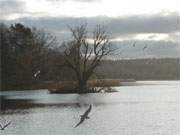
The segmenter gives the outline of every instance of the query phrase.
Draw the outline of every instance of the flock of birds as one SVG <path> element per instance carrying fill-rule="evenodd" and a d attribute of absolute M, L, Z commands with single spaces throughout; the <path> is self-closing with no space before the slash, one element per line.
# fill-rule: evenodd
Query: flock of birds
<path fill-rule="evenodd" d="M 89 107 L 85 112 L 83 115 L 80 115 L 81 119 L 80 120 L 75 126 L 74 128 L 75 128 L 82 124 L 85 120 L 91 118 L 87 115 L 91 112 L 92 108 L 92 105 L 89 105 Z M 5 130 L 11 123 L 11 121 L 8 122 L 7 122 L 4 124 L 0 123 L 0 130 Z M 34 75 L 35 79 L 40 73 L 40 70 L 38 70 Z M 146 44 L 143 48 L 143 52 L 146 48 L 147 50 L 147 46 Z M 136 45 L 136 41 L 133 45 L 134 48 Z"/>
<path fill-rule="evenodd" d="M 89 105 L 89 107 L 85 112 L 84 114 L 80 115 L 81 119 L 80 120 L 75 126 L 74 128 L 75 128 L 82 124 L 85 120 L 91 118 L 88 116 L 92 109 L 92 105 Z M 0 130 L 5 130 L 11 123 L 11 121 L 8 122 L 7 122 L 4 124 L 0 123 Z M 34 75 L 35 78 L 40 74 L 40 70 L 38 70 Z M 147 50 L 147 46 L 146 44 L 143 48 L 143 52 L 146 48 Z M 134 48 L 136 45 L 136 41 L 133 45 Z"/>
<path fill-rule="evenodd" d="M 120 55 L 124 53 L 127 48 L 128 47 L 125 48 L 118 53 Z M 145 51 L 148 47 L 148 45 L 144 45 L 146 46 L 143 46 L 142 51 L 145 52 Z M 132 46 L 132 47 L 136 47 L 136 42 L 134 42 Z"/>
<path fill-rule="evenodd" d="M 148 47 L 149 46 L 145 45 L 142 50 L 144 51 L 144 50 L 148 48 Z M 136 45 L 136 41 L 133 45 L 134 48 Z"/>

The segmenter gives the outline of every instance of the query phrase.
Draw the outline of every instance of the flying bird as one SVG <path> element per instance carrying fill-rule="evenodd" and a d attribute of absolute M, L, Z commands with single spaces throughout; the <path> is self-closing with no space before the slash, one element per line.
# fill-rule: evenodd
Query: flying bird
<path fill-rule="evenodd" d="M 143 48 L 143 52 L 147 47 L 147 46 L 146 44 Z"/>
<path fill-rule="evenodd" d="M 0 124 L 0 130 L 3 130 L 11 124 L 11 121 L 8 122 L 4 125 Z"/>
<path fill-rule="evenodd" d="M 34 75 L 35 79 L 40 73 L 40 70 L 38 70 Z"/>
<path fill-rule="evenodd" d="M 135 47 L 136 43 L 135 41 L 133 44 L 133 47 Z"/>
<path fill-rule="evenodd" d="M 83 115 L 81 115 L 81 117 L 80 122 L 73 128 L 76 128 L 77 127 L 85 121 L 85 119 L 89 119 L 90 117 L 88 115 L 90 112 L 92 108 L 92 105 L 89 106 L 89 107 Z"/>

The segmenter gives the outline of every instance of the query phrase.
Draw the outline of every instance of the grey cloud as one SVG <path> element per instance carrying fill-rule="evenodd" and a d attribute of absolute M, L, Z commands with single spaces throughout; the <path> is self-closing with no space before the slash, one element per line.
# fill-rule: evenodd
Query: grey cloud
<path fill-rule="evenodd" d="M 73 26 L 87 22 L 89 30 L 91 31 L 96 24 L 103 24 L 108 27 L 107 28 L 112 37 L 118 37 L 124 35 L 128 35 L 140 33 L 167 33 L 165 34 L 174 33 L 180 31 L 180 19 L 179 21 L 180 16 L 177 14 L 172 14 L 165 16 L 163 16 L 159 14 L 160 15 L 148 16 L 135 16 L 112 18 L 103 16 L 93 17 L 84 17 L 80 18 L 66 17 L 54 17 L 28 18 L 21 18 L 17 20 L 14 21 L 15 22 L 23 22 L 23 23 L 28 25 L 53 31 L 53 30 L 58 31 L 66 31 L 67 29 L 67 25 Z M 13 23 L 14 22 L 13 21 L 10 22 Z"/>
<path fill-rule="evenodd" d="M 90 30 L 97 24 L 103 24 L 107 25 L 108 29 L 114 37 L 129 37 L 129 39 L 135 34 L 142 33 L 166 33 L 172 36 L 170 37 L 174 39 L 174 42 L 170 41 L 169 42 L 165 41 L 141 40 L 137 40 L 134 48 L 132 44 L 136 41 L 130 40 L 119 42 L 112 42 L 112 44 L 118 47 L 120 52 L 123 52 L 117 58 L 146 58 L 153 57 L 157 58 L 168 57 L 172 58 L 179 57 L 180 59 L 180 43 L 175 39 L 179 39 L 179 35 L 177 34 L 180 30 L 178 20 L 178 15 L 174 14 L 170 16 L 159 16 L 142 17 L 144 16 L 138 17 L 138 16 L 122 18 L 95 17 L 89 18 L 77 18 L 59 17 L 53 18 L 54 17 L 32 18 L 23 18 L 13 21 L 4 21 L 7 23 L 12 24 L 10 23 L 20 22 L 26 25 L 30 26 L 34 26 L 38 28 L 43 29 L 57 36 L 57 39 L 61 42 L 69 38 L 70 34 L 67 28 L 67 25 L 74 26 L 72 25 L 77 25 L 82 23 L 87 22 Z M 147 44 L 147 49 L 143 52 L 143 47 Z"/>
<path fill-rule="evenodd" d="M 2 0 L 1 2 L 0 0 L 0 5 L 1 15 L 3 16 L 13 13 L 19 13 L 23 11 L 24 9 L 24 4 L 26 4 L 22 1 L 12 0 Z"/>
<path fill-rule="evenodd" d="M 110 20 L 109 24 L 110 26 L 111 31 L 115 34 L 120 35 L 118 34 L 141 33 L 170 33 L 175 32 L 180 30 L 180 24 L 179 20 L 180 16 L 177 14 L 170 14 L 172 15 L 164 16 L 160 15 L 150 16 L 135 16 L 123 18 L 118 18 Z"/>

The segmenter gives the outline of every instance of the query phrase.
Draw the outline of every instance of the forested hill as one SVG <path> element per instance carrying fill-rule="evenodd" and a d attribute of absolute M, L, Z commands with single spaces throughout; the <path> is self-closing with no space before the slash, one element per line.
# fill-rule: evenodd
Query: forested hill
<path fill-rule="evenodd" d="M 113 61 L 107 60 L 102 62 L 101 66 L 97 69 L 100 75 L 104 75 L 101 77 L 108 78 L 113 78 L 130 79 L 130 78 L 138 80 L 173 80 L 180 79 L 180 59 L 137 59 L 133 60 L 119 60 Z"/>

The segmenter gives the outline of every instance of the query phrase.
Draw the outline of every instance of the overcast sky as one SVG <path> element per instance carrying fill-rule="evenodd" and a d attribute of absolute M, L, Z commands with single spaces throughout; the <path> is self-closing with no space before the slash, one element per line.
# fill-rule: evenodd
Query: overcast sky
<path fill-rule="evenodd" d="M 83 22 L 87 22 L 89 27 L 89 32 L 97 24 L 102 24 L 106 26 L 111 37 L 112 42 L 118 46 L 119 48 L 123 48 L 123 52 L 121 56 L 117 57 L 125 58 L 160 57 L 180 57 L 180 0 L 0 0 L 0 18 L 2 22 L 9 24 L 16 22 L 20 22 L 26 25 L 41 28 L 51 33 L 56 36 L 59 42 L 66 40 L 70 37 L 67 25 L 75 25 Z M 143 46 L 148 46 L 146 50 L 143 50 Z M 131 45 L 136 42 L 135 46 Z"/>

